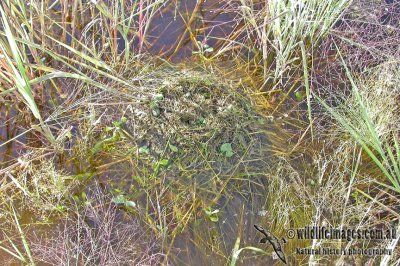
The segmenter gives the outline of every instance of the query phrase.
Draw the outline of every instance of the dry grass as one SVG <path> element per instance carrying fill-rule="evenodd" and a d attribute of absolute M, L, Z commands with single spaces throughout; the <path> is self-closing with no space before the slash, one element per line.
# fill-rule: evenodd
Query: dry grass
<path fill-rule="evenodd" d="M 43 262 L 53 265 L 158 265 L 164 258 L 163 254 L 156 252 L 159 247 L 157 239 L 152 239 L 138 221 L 131 216 L 127 215 L 114 204 L 111 199 L 100 186 L 96 186 L 88 191 L 87 196 L 82 202 L 76 202 L 76 207 L 74 214 L 61 221 L 51 233 L 50 235 L 41 236 L 37 236 L 35 240 L 31 240 L 31 246 L 36 262 Z"/>
<path fill-rule="evenodd" d="M 359 95 L 368 115 L 377 134 L 377 137 L 383 141 L 388 141 L 393 138 L 393 134 L 398 130 L 399 121 L 398 116 L 399 109 L 398 100 L 398 95 L 400 90 L 398 84 L 399 75 L 396 62 L 388 62 L 368 70 L 358 76 L 355 81 L 358 88 Z M 368 126 L 363 120 L 361 110 L 359 107 L 360 103 L 355 93 L 341 90 L 337 90 L 336 93 L 331 93 L 331 98 L 336 106 L 334 109 L 349 121 L 364 140 L 369 144 L 373 143 L 371 136 L 368 132 Z M 347 139 L 343 136 L 347 131 L 341 131 L 341 127 L 333 128 L 332 129 L 332 136 L 327 138 L 332 141 L 336 139 Z M 353 145 L 353 141 L 349 139 L 350 145 Z M 320 119 L 327 121 L 329 117 Z M 343 146 L 348 142 L 342 141 Z M 326 88 L 326 90 L 331 90 L 331 88 Z"/>
<path fill-rule="evenodd" d="M 285 237 L 287 228 L 303 228 L 307 226 L 322 226 L 336 228 L 355 228 L 359 229 L 380 227 L 389 228 L 395 227 L 396 223 L 390 222 L 399 219 L 394 213 L 387 213 L 387 208 L 397 209 L 398 205 L 397 201 L 389 201 L 381 192 L 372 199 L 359 191 L 374 191 L 374 177 L 361 174 L 360 158 L 361 150 L 354 145 L 346 150 L 342 147 L 335 150 L 329 149 L 329 155 L 323 150 L 319 153 L 315 153 L 311 158 L 303 157 L 309 155 L 309 151 L 304 153 L 305 156 L 281 158 L 269 174 L 270 184 L 266 209 L 269 219 L 265 221 L 266 227 L 271 228 L 275 235 Z M 286 255 L 291 263 L 298 265 L 334 263 L 360 265 L 359 263 L 379 263 L 384 257 L 378 257 L 373 259 L 362 256 L 302 256 L 296 254 L 296 248 L 308 248 L 331 247 L 342 248 L 357 247 L 384 248 L 390 246 L 391 240 L 370 242 L 366 240 L 339 241 L 323 240 L 301 240 L 291 239 L 285 246 Z M 397 260 L 399 250 L 394 248 L 394 254 L 389 259 L 393 263 Z M 386 201 L 386 208 L 382 208 L 381 200 Z"/>

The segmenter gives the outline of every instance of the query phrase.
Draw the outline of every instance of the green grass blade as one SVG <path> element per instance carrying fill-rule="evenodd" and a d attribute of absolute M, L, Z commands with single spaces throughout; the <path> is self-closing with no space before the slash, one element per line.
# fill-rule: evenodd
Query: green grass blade
<path fill-rule="evenodd" d="M 32 256 L 29 246 L 24 234 L 20 225 L 18 219 L 16 212 L 13 206 L 12 207 L 12 208 L 16 225 L 17 225 L 18 230 L 20 234 L 20 236 L 22 240 L 25 251 L 29 259 L 30 263 L 30 265 L 35 265 L 35 263 Z"/>
<path fill-rule="evenodd" d="M 11 58 L 8 55 L 5 47 L 1 44 L 1 48 L 6 59 L 9 67 L 12 69 L 15 80 L 16 85 L 19 92 L 24 98 L 33 114 L 37 119 L 42 120 L 40 113 L 33 96 L 28 77 L 21 58 L 21 54 L 18 47 L 15 39 L 13 35 L 6 15 L 4 11 L 2 6 L 0 4 L 0 11 L 2 19 L 2 22 L 12 56 L 16 63 L 17 69 L 14 65 Z"/>
<path fill-rule="evenodd" d="M 315 96 L 316 98 L 324 107 L 350 134 L 362 147 L 363 149 L 373 161 L 379 168 L 382 172 L 389 180 L 392 184 L 393 186 L 393 190 L 400 192 L 400 188 L 398 184 L 394 178 L 388 171 L 384 165 L 377 157 L 374 153 L 363 140 L 361 136 L 354 130 L 352 126 L 348 123 L 344 117 L 343 117 L 337 112 L 332 108 L 324 101 L 319 97 Z"/>
<path fill-rule="evenodd" d="M 312 116 L 311 111 L 311 93 L 309 85 L 309 79 L 308 72 L 307 59 L 305 47 L 303 42 L 300 42 L 300 44 L 302 55 L 303 70 L 304 76 L 304 82 L 306 90 L 307 104 L 307 108 L 309 121 L 310 123 L 311 137 L 313 138 Z"/>

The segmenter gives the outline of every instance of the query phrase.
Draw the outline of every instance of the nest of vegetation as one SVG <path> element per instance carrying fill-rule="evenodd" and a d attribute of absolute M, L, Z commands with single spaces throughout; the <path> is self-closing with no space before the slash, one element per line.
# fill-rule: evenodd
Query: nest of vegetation
<path fill-rule="evenodd" d="M 128 119 L 126 124 L 129 131 L 140 146 L 146 145 L 154 155 L 160 155 L 165 149 L 168 142 L 177 144 L 187 148 L 195 143 L 207 143 L 212 144 L 216 147 L 227 142 L 232 142 L 239 136 L 248 135 L 251 127 L 261 118 L 252 110 L 251 102 L 241 94 L 237 86 L 220 82 L 209 74 L 198 72 L 166 72 L 162 78 L 158 72 L 153 74 L 156 78 L 150 79 L 150 84 L 143 84 L 150 96 L 141 104 L 129 109 L 125 115 Z"/>
<path fill-rule="evenodd" d="M 144 162 L 150 162 L 150 167 L 154 168 L 154 162 L 160 162 L 164 166 L 168 163 L 168 169 L 173 169 L 175 178 L 183 168 L 186 175 L 200 175 L 206 178 L 215 176 L 230 175 L 244 168 L 237 165 L 253 166 L 258 172 L 267 165 L 262 161 L 265 160 L 268 143 L 265 132 L 266 120 L 258 114 L 240 84 L 231 82 L 225 82 L 216 76 L 203 70 L 199 71 L 192 70 L 182 71 L 166 68 L 160 68 L 146 74 L 135 84 L 139 87 L 134 91 L 143 92 L 134 96 L 118 95 L 119 101 L 125 103 L 112 110 L 108 107 L 95 113 L 103 113 L 108 112 L 107 118 L 113 117 L 113 121 L 124 118 L 123 128 L 124 134 L 131 141 L 124 141 L 125 149 L 119 147 L 119 151 L 132 150 L 132 146 L 136 146 L 136 152 Z M 97 103 L 98 108 L 104 105 Z M 107 126 L 111 124 L 111 120 L 107 122 Z M 119 118 L 114 115 L 118 114 Z"/>

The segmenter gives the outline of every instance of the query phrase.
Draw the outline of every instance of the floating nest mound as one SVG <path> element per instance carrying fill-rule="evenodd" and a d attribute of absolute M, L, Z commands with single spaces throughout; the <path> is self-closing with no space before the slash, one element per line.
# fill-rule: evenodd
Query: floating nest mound
<path fill-rule="evenodd" d="M 265 121 L 255 110 L 239 84 L 226 83 L 209 73 L 192 71 L 179 71 L 175 70 L 153 73 L 151 81 L 147 84 L 143 84 L 149 96 L 142 104 L 136 106 L 125 113 L 127 118 L 126 129 L 141 149 L 156 158 L 164 157 L 168 154 L 173 157 L 185 158 L 191 162 L 199 160 L 207 161 L 212 164 L 216 161 L 230 162 L 234 164 L 242 157 L 255 157 L 262 155 L 262 149 L 266 147 L 267 141 L 262 131 L 265 125 Z"/>
<path fill-rule="evenodd" d="M 200 143 L 207 144 L 216 147 L 224 143 L 233 142 L 236 138 L 242 145 L 246 146 L 245 140 L 241 137 L 248 135 L 255 124 L 262 124 L 262 118 L 255 113 L 249 100 L 242 95 L 237 87 L 230 84 L 222 83 L 208 74 L 196 72 L 181 72 L 167 74 L 159 83 L 151 84 L 146 90 L 150 95 L 145 103 L 137 106 L 125 114 L 128 119 L 126 125 L 128 130 L 141 146 L 148 146 L 152 153 L 159 155 L 164 151 L 168 143 L 189 146 Z"/>
<path fill-rule="evenodd" d="M 118 114 L 124 118 L 122 127 L 129 141 L 124 141 L 124 147 L 118 147 L 120 152 L 132 150 L 132 145 L 136 147 L 134 154 L 138 156 L 140 163 L 132 168 L 141 169 L 151 169 L 137 174 L 138 176 L 149 175 L 154 168 L 158 172 L 166 173 L 171 178 L 177 178 L 181 175 L 188 177 L 195 177 L 198 182 L 207 181 L 216 176 L 221 180 L 224 175 L 232 176 L 236 173 L 243 173 L 244 168 L 249 173 L 262 173 L 266 166 L 265 160 L 267 156 L 268 141 L 266 137 L 266 120 L 257 113 L 251 101 L 247 96 L 241 84 L 224 81 L 212 74 L 204 71 L 167 69 L 161 68 L 148 73 L 134 82 L 138 87 L 135 91 L 140 92 L 133 96 L 134 100 L 128 95 L 126 99 L 119 98 L 120 102 L 126 102 L 125 106 L 119 106 L 117 111 L 108 109 L 109 113 Z M 250 170 L 249 165 L 255 169 Z"/>

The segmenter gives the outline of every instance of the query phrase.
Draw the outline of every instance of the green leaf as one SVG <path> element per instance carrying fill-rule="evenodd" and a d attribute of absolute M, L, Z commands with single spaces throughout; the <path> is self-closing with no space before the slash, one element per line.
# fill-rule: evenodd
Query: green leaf
<path fill-rule="evenodd" d="M 202 117 L 199 117 L 196 122 L 196 124 L 201 125 L 202 125 L 206 124 L 206 119 Z"/>
<path fill-rule="evenodd" d="M 209 216 L 210 221 L 213 222 L 218 222 L 219 220 L 218 216 Z"/>
<path fill-rule="evenodd" d="M 225 152 L 231 150 L 232 150 L 231 144 L 229 143 L 225 143 L 223 144 L 222 144 L 220 148 L 221 152 Z"/>
<path fill-rule="evenodd" d="M 82 192 L 81 195 L 81 197 L 83 201 L 87 201 L 87 196 L 85 192 Z"/>
<path fill-rule="evenodd" d="M 169 162 L 169 160 L 167 159 L 162 159 L 159 161 L 159 165 L 162 166 L 167 166 Z"/>
<path fill-rule="evenodd" d="M 153 108 L 152 107 L 152 112 L 153 116 L 157 117 L 158 116 L 159 116 L 161 112 L 159 108 L 157 107 Z"/>
<path fill-rule="evenodd" d="M 305 94 L 303 91 L 296 91 L 295 94 L 296 100 L 299 101 L 300 101 L 304 100 L 306 95 Z"/>
<path fill-rule="evenodd" d="M 169 144 L 169 148 L 171 151 L 176 153 L 177 151 L 178 153 L 178 148 L 175 146 L 171 144 Z"/>
<path fill-rule="evenodd" d="M 221 145 L 220 150 L 225 156 L 225 157 L 229 157 L 228 158 L 233 156 L 233 152 L 232 147 L 230 143 L 225 143 Z"/>
<path fill-rule="evenodd" d="M 136 207 L 136 203 L 132 201 L 127 201 L 124 203 L 125 207 L 129 207 L 132 208 Z"/>
<path fill-rule="evenodd" d="M 141 154 L 149 154 L 150 152 L 150 150 L 148 146 L 143 146 L 141 147 L 140 147 L 138 151 L 140 155 Z"/>
<path fill-rule="evenodd" d="M 155 95 L 154 95 L 153 99 L 156 101 L 162 101 L 164 98 L 163 94 L 157 94 Z"/>
<path fill-rule="evenodd" d="M 115 197 L 112 200 L 112 202 L 118 205 L 125 205 L 127 201 L 124 195 L 119 195 Z"/>
<path fill-rule="evenodd" d="M 220 209 L 216 209 L 214 210 L 210 207 L 206 208 L 208 209 L 204 209 L 204 211 L 207 216 L 210 220 L 210 221 L 214 222 L 218 222 L 219 220 L 219 219 L 218 215 L 220 211 L 218 210 Z"/>
<path fill-rule="evenodd" d="M 126 117 L 122 117 L 119 121 L 113 122 L 114 127 L 118 128 L 120 127 L 127 122 L 127 118 Z"/>

